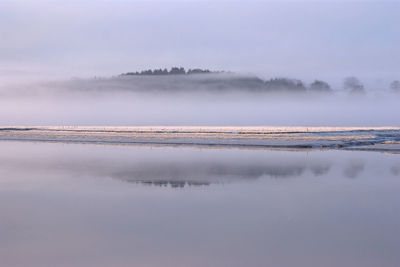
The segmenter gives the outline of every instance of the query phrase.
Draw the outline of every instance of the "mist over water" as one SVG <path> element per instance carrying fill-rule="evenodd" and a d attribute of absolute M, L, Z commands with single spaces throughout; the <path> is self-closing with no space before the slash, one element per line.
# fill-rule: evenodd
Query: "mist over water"
<path fill-rule="evenodd" d="M 399 118 L 394 114 L 400 114 L 400 95 L 388 90 L 368 90 L 363 95 L 352 95 L 340 88 L 334 88 L 333 93 L 322 94 L 302 93 L 275 93 L 258 91 L 246 85 L 227 85 L 221 89 L 221 85 L 210 85 L 195 76 L 181 80 L 174 78 L 162 79 L 156 76 L 145 81 L 136 79 L 126 80 L 116 78 L 100 80 L 78 80 L 35 83 L 2 87 L 0 99 L 0 124 L 4 126 L 9 125 L 91 125 L 108 126 L 163 125 L 245 126 L 399 126 Z"/>

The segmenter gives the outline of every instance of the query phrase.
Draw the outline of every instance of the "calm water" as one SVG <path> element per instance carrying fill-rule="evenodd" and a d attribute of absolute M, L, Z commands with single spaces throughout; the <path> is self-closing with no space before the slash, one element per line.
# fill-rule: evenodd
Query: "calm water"
<path fill-rule="evenodd" d="M 297 152 L 256 150 L 159 147 L 31 143 L 27 142 L 0 142 L 0 266 L 227 266 L 400 266 L 400 155 L 371 152 L 330 151 Z"/>

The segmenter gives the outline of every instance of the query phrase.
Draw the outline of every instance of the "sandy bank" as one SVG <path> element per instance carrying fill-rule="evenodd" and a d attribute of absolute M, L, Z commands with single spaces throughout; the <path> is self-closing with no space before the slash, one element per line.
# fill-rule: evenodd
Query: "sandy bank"
<path fill-rule="evenodd" d="M 270 147 L 315 149 L 320 148 L 350 149 L 355 148 L 388 150 L 398 150 L 400 145 L 400 127 L 271 127 L 258 126 L 254 127 L 227 127 L 205 126 L 128 126 L 113 127 L 93 126 L 2 126 L 0 130 L 0 140 L 14 140 L 60 142 L 76 142 L 87 143 L 94 142 L 98 143 L 149 144 L 199 145 L 232 146 L 247 146 Z"/>

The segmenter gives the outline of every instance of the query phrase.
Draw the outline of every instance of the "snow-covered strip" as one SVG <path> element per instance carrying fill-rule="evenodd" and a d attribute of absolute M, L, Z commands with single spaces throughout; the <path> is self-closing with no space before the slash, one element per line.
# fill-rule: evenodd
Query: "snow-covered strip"
<path fill-rule="evenodd" d="M 307 126 L 243 126 L 245 127 L 237 126 L 1 126 L 0 131 L 19 131 L 28 130 L 51 131 L 66 131 L 89 132 L 117 132 L 158 133 L 224 133 L 247 134 L 257 134 L 280 133 L 311 133 L 334 132 L 372 131 L 396 131 L 400 130 L 400 126 L 392 126 L 370 127 L 366 126 L 362 127 L 341 127 L 321 126 L 323 127 Z"/>
<path fill-rule="evenodd" d="M 124 144 L 192 145 L 265 147 L 284 148 L 334 148 L 371 147 L 379 145 L 382 151 L 387 146 L 392 150 L 398 150 L 400 141 L 400 127 L 228 127 L 158 126 L 127 127 L 61 126 L 5 126 L 0 128 L 0 140 L 67 142 L 94 143 Z"/>

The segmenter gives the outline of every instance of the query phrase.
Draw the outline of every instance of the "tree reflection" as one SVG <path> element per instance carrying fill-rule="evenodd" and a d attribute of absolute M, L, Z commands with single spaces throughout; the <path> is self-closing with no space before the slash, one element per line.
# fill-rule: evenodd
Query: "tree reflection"
<path fill-rule="evenodd" d="M 345 177 L 350 178 L 356 178 L 364 169 L 364 162 L 358 161 L 351 161 L 344 169 L 343 173 Z"/>

